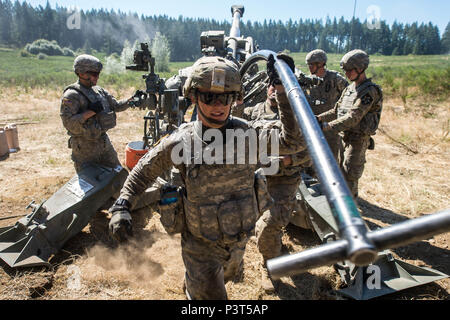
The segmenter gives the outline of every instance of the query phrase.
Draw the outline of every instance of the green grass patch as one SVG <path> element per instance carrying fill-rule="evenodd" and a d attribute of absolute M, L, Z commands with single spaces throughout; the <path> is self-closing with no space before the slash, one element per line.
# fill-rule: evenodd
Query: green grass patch
<path fill-rule="evenodd" d="M 390 56 L 372 55 L 370 65 L 367 72 L 368 76 L 381 86 L 386 96 L 398 96 L 405 102 L 409 99 L 419 95 L 433 96 L 437 99 L 447 99 L 450 89 L 450 64 L 449 55 L 410 56 Z M 72 70 L 74 57 L 48 56 L 41 60 L 34 55 L 24 55 L 19 49 L 0 48 L 0 87 L 21 87 L 26 89 L 33 88 L 46 88 L 60 90 L 69 84 L 76 81 L 76 76 Z M 121 74 L 108 74 L 102 73 L 98 84 L 108 89 L 121 90 L 127 88 L 144 88 L 144 82 L 141 76 L 146 72 L 132 71 L 127 71 Z M 177 73 L 179 69 L 192 65 L 193 62 L 170 62 L 169 67 L 171 72 L 159 73 L 160 77 L 166 79 Z M 306 53 L 291 53 L 297 67 L 306 73 L 310 72 L 305 63 Z M 334 70 L 341 71 L 339 64 L 343 54 L 328 54 L 328 68 Z M 102 53 L 93 53 L 104 63 L 106 55 Z"/>
<path fill-rule="evenodd" d="M 440 99 L 448 97 L 450 90 L 450 55 L 426 55 L 416 56 L 412 55 L 404 56 L 390 56 L 372 55 L 370 58 L 370 64 L 366 74 L 381 86 L 385 95 L 401 97 L 405 101 L 409 98 L 413 98 L 418 95 L 432 95 Z M 343 54 L 328 54 L 328 59 L 327 68 L 341 72 L 340 63 Z M 309 73 L 308 69 L 305 62 L 306 53 L 291 53 L 297 66 L 304 72 Z"/>

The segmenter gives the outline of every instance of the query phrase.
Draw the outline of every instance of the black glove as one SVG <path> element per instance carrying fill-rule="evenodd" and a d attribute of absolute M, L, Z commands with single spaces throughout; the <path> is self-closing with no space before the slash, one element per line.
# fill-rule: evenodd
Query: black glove
<path fill-rule="evenodd" d="M 133 235 L 132 226 L 132 220 L 129 209 L 130 205 L 128 201 L 124 199 L 118 198 L 114 204 L 108 211 L 113 214 L 109 223 L 109 231 L 112 238 L 119 242 L 123 242 Z"/>
<path fill-rule="evenodd" d="M 102 101 L 97 101 L 93 103 L 89 103 L 88 105 L 88 109 L 96 113 L 98 113 L 102 111 L 103 111 L 103 106 L 101 102 Z"/>
<path fill-rule="evenodd" d="M 271 54 L 267 62 L 267 73 L 269 77 L 269 84 L 272 85 L 277 84 L 281 84 L 281 82 L 275 68 L 274 64 L 275 62 L 274 58 Z M 293 59 L 289 56 L 285 54 L 279 53 L 281 54 L 277 54 L 277 59 L 280 59 L 284 61 L 289 66 L 293 73 L 294 71 L 295 73 L 295 64 Z"/>
<path fill-rule="evenodd" d="M 297 77 L 298 81 L 301 86 L 306 86 L 308 87 L 317 86 L 323 83 L 323 78 L 321 78 L 315 75 L 312 75 L 308 76 L 303 73 L 302 73 Z"/>
<path fill-rule="evenodd" d="M 133 96 L 132 98 L 136 100 L 142 100 L 146 99 L 148 95 L 147 94 L 147 93 L 141 90 L 137 90 Z"/>

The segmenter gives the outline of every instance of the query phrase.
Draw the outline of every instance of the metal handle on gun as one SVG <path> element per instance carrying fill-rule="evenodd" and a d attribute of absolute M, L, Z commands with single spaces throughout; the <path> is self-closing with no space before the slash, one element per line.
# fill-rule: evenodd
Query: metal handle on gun
<path fill-rule="evenodd" d="M 448 232 L 450 228 L 450 209 L 431 214 L 399 223 L 385 228 L 376 230 L 368 233 L 367 236 L 374 244 L 377 251 L 394 248 L 425 239 L 441 233 Z M 290 276 L 302 273 L 308 270 L 325 265 L 330 265 L 347 259 L 347 250 L 348 244 L 347 240 L 342 239 L 307 250 L 302 252 L 271 259 L 267 261 L 267 268 L 270 274 L 273 279 L 278 279 L 285 276 Z"/>

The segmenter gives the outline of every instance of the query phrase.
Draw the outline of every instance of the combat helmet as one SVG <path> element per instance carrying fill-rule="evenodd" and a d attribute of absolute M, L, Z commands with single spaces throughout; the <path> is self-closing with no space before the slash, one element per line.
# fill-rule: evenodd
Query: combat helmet
<path fill-rule="evenodd" d="M 197 60 L 192 67 L 191 72 L 184 86 L 183 91 L 184 97 L 189 98 L 194 93 L 195 89 L 204 89 L 204 91 L 208 91 L 216 93 L 231 92 L 237 92 L 237 100 L 241 100 L 243 97 L 243 92 L 241 79 L 239 71 L 235 63 L 225 58 L 214 56 L 206 56 Z"/>
<path fill-rule="evenodd" d="M 308 53 L 305 59 L 306 64 L 317 63 L 322 63 L 326 64 L 327 62 L 327 55 L 325 51 L 320 49 L 316 49 Z"/>
<path fill-rule="evenodd" d="M 73 69 L 76 74 L 90 72 L 88 71 L 95 72 L 99 72 L 102 70 L 103 66 L 99 59 L 91 55 L 83 54 L 78 56 L 77 56 L 74 61 Z"/>
<path fill-rule="evenodd" d="M 369 56 L 365 51 L 358 49 L 349 52 L 345 54 L 341 60 L 340 65 L 341 68 L 345 70 L 360 69 L 364 70 L 368 68 L 369 62 Z"/>

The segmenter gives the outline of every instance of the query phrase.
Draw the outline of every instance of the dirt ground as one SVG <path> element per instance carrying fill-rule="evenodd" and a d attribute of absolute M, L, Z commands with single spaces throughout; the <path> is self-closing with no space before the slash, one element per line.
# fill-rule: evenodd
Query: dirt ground
<path fill-rule="evenodd" d="M 179 236 L 170 237 L 164 232 L 157 215 L 147 210 L 142 210 L 135 215 L 135 239 L 128 245 L 114 249 L 107 234 L 108 213 L 104 211 L 98 213 L 82 232 L 67 242 L 63 249 L 50 260 L 52 267 L 13 269 L 0 261 L 0 299 L 185 299 L 182 287 L 184 273 Z M 376 147 L 374 151 L 368 151 L 366 168 L 360 183 L 360 205 L 365 219 L 372 230 L 450 207 L 450 141 L 449 137 L 450 115 L 449 101 L 435 102 L 430 99 L 420 98 L 403 105 L 400 100 L 386 99 L 381 122 L 381 131 L 375 137 Z M 59 117 L 60 92 L 41 90 L 25 92 L 14 89 L 1 89 L 0 94 L 0 125 L 18 123 L 20 151 L 0 162 L 0 227 L 12 225 L 23 215 L 29 212 L 24 207 L 34 199 L 38 203 L 48 198 L 75 174 L 67 144 L 67 136 Z M 240 281 L 227 283 L 229 299 L 346 299 L 334 291 L 343 286 L 343 282 L 331 266 L 325 266 L 291 278 L 283 278 L 276 293 L 266 294 L 261 286 L 262 258 L 253 239 L 249 242 L 244 259 L 244 271 Z M 450 275 L 450 232 L 394 250 L 394 256 L 413 265 L 430 267 Z M 118 115 L 118 126 L 110 131 L 109 135 L 123 162 L 125 158 L 125 148 L 129 141 L 142 140 L 144 111 L 128 110 Z M 450 296 L 450 279 L 439 281 L 386 296 L 379 299 L 414 300 L 448 300 Z M 294 253 L 318 245 L 318 237 L 310 231 L 290 225 L 285 230 L 283 240 L 285 253 Z M 120 92 L 123 98 L 134 91 L 132 87 L 128 92 Z"/>

